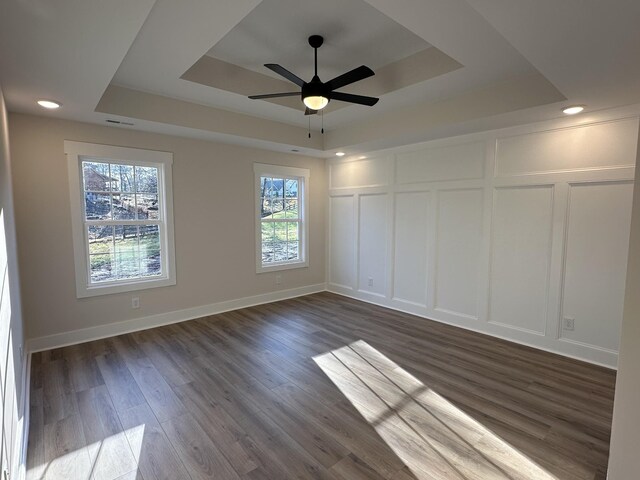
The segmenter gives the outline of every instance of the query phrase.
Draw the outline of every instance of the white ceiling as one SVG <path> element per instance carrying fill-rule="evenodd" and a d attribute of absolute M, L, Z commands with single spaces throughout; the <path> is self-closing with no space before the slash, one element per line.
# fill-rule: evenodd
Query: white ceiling
<path fill-rule="evenodd" d="M 55 5 L 45 0 L 0 0 L 0 81 L 10 110 L 102 123 L 108 118 L 128 119 L 139 129 L 226 141 L 279 150 L 299 149 L 304 153 L 326 156 L 340 147 L 354 151 L 416 141 L 560 116 L 560 106 L 566 103 L 585 103 L 590 111 L 640 102 L 640 2 L 636 0 L 465 0 L 231 0 L 204 2 L 197 0 L 56 0 Z M 375 107 L 350 106 L 325 115 L 326 136 L 306 139 L 306 119 L 300 111 L 181 79 L 182 75 L 206 53 L 242 67 L 270 75 L 261 63 L 279 63 L 306 79 L 314 58 L 305 38 L 311 34 L 324 34 L 327 43 L 319 51 L 319 69 L 324 80 L 363 63 L 378 68 L 432 45 L 464 67 L 383 95 Z M 35 105 L 35 99 L 44 97 L 61 101 L 65 106 L 56 112 L 44 112 Z M 319 119 L 313 118 L 312 130 L 319 129 Z"/>

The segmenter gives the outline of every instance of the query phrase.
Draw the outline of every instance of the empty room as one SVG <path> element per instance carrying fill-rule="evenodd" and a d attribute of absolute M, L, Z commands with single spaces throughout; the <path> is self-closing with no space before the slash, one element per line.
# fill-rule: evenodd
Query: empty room
<path fill-rule="evenodd" d="M 640 3 L 636 0 L 206 0 L 0 0 L 0 480 L 638 480 L 640 474 L 640 205 L 640 93 Z"/>

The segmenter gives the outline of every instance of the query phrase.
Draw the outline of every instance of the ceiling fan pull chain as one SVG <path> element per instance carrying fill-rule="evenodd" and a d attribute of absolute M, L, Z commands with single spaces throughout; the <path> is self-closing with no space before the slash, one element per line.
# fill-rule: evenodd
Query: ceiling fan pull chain
<path fill-rule="evenodd" d="M 311 138 L 310 123 L 311 123 L 310 120 L 311 120 L 310 116 L 308 116 L 308 120 L 309 124 L 308 129 L 308 136 L 309 140 Z"/>
<path fill-rule="evenodd" d="M 323 119 L 323 117 L 324 109 L 320 111 L 321 115 L 321 133 L 324 134 Z"/>

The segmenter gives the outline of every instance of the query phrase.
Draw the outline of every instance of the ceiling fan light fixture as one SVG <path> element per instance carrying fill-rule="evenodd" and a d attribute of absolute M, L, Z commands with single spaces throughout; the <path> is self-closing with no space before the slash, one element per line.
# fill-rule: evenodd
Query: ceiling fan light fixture
<path fill-rule="evenodd" d="M 309 109 L 318 111 L 326 107 L 329 103 L 329 99 L 323 96 L 308 96 L 303 98 L 303 102 Z"/>

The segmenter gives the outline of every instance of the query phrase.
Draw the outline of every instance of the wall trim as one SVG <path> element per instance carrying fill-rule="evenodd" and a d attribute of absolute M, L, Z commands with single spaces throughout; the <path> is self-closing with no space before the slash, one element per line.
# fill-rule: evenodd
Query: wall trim
<path fill-rule="evenodd" d="M 435 318 L 422 311 L 424 307 L 420 305 L 407 304 L 413 309 L 400 308 L 395 301 L 388 301 L 385 297 L 373 296 L 365 292 L 353 291 L 339 285 L 321 283 L 306 286 L 224 301 L 202 306 L 158 314 L 134 319 L 46 336 L 37 337 L 27 340 L 26 347 L 29 357 L 26 369 L 30 369 L 30 359 L 32 353 L 120 335 L 133 332 L 181 322 L 235 310 L 312 294 L 325 291 L 419 317 L 498 338 L 521 345 L 583 361 L 615 370 L 617 369 L 617 352 L 581 345 L 572 345 L 580 350 L 576 352 L 568 352 L 555 345 L 542 345 L 461 324 L 445 319 Z M 28 419 L 28 372 L 25 387 L 27 393 L 24 397 L 25 418 Z M 565 345 L 569 342 L 559 342 Z M 24 427 L 28 427 L 27 421 Z"/>
<path fill-rule="evenodd" d="M 326 284 L 321 283 L 296 288 L 272 292 L 195 307 L 138 318 L 50 335 L 32 338 L 27 340 L 27 351 L 33 353 L 110 337 L 147 329 L 222 313 L 229 311 L 326 291 Z"/>
<path fill-rule="evenodd" d="M 27 352 L 23 361 L 22 388 L 22 422 L 19 422 L 19 443 L 18 452 L 17 475 L 13 476 L 19 480 L 25 480 L 27 471 L 26 467 L 27 463 L 28 444 L 30 416 L 30 387 L 31 353 Z"/>
<path fill-rule="evenodd" d="M 613 370 L 617 370 L 617 353 L 589 347 L 585 345 L 574 345 L 578 347 L 576 352 L 567 352 L 553 345 L 548 344 L 542 345 L 530 342 L 493 332 L 460 324 L 455 322 L 428 316 L 426 312 L 420 312 L 418 308 L 410 310 L 401 308 L 397 305 L 390 302 L 386 299 L 375 298 L 367 295 L 359 295 L 351 293 L 335 288 L 335 285 L 327 284 L 327 290 L 328 292 L 383 307 L 429 320 L 445 324 L 486 335 L 529 347 L 607 368 Z"/>

